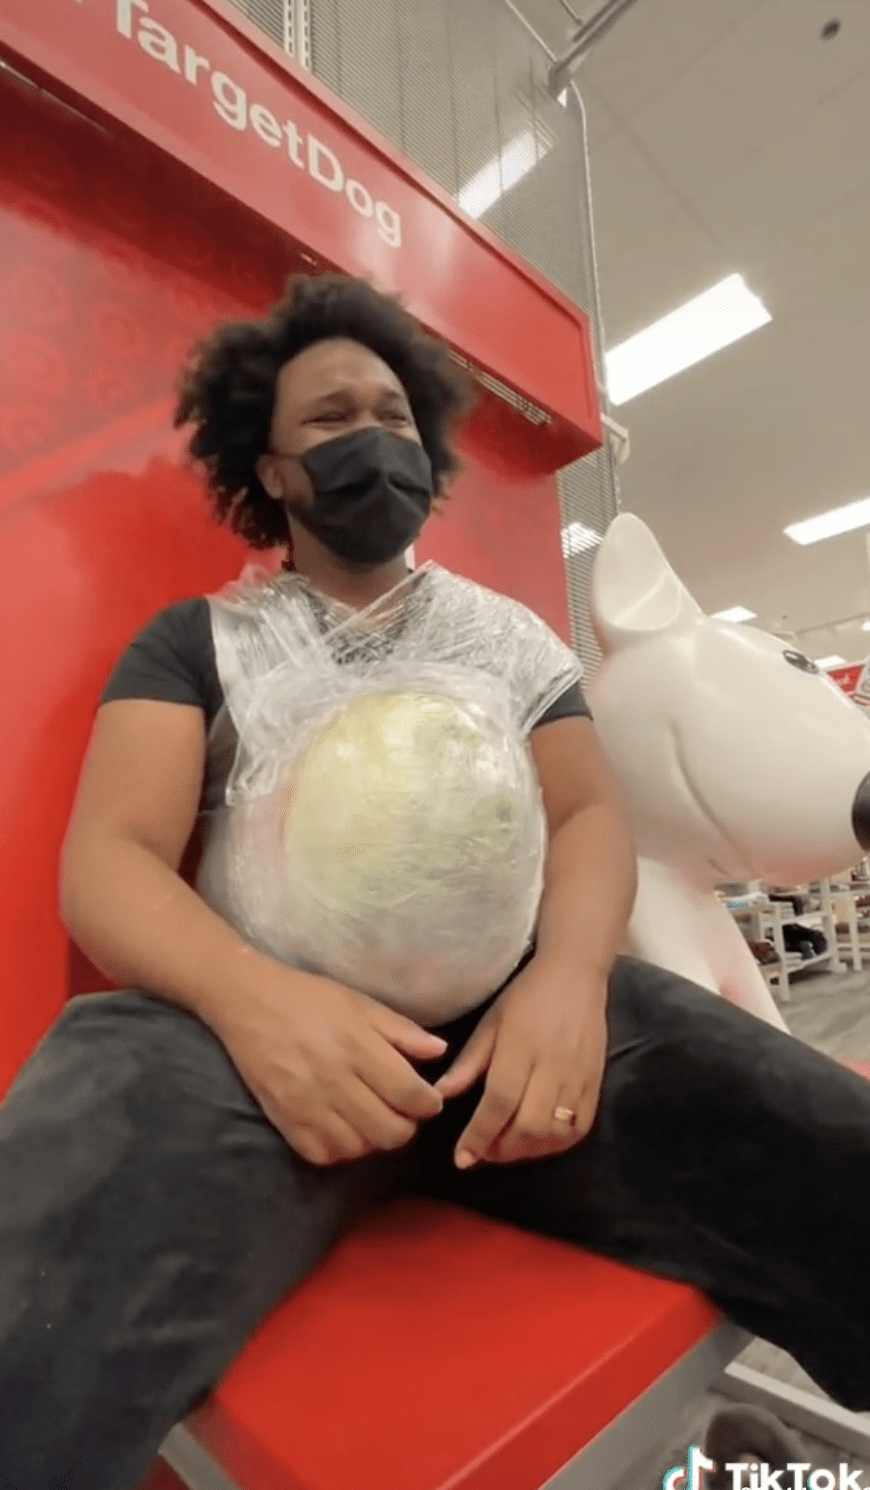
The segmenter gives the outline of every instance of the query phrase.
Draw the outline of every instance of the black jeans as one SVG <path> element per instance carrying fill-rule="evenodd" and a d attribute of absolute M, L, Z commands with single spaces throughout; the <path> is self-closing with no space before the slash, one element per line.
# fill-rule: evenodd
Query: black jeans
<path fill-rule="evenodd" d="M 27 1065 L 0 1110 L 0 1485 L 5 1490 L 135 1490 L 165 1435 L 217 1382 L 265 1314 L 310 1271 L 363 1207 L 400 1189 L 424 1191 L 705 1290 L 737 1323 L 791 1351 L 823 1387 L 851 1409 L 870 1409 L 870 1083 L 741 1011 L 656 969 L 624 961 L 613 976 L 610 1005 L 611 1055 L 593 1134 L 568 1154 L 533 1163 L 455 1171 L 451 1151 L 478 1093 L 455 1101 L 405 1151 L 331 1169 L 309 1167 L 285 1145 L 243 1085 L 220 1044 L 197 1021 L 140 993 L 76 999 Z M 448 1028 L 452 1053 L 467 1036 L 479 1013 Z"/>

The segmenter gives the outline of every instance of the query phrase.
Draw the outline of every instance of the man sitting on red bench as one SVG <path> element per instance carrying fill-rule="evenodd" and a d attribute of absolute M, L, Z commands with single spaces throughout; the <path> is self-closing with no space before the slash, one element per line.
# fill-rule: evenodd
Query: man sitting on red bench
<path fill-rule="evenodd" d="M 0 1111 L 0 1481 L 5 1490 L 131 1490 L 147 1472 L 166 1433 L 212 1389 L 268 1311 L 312 1269 L 363 1206 L 412 1187 L 702 1289 L 737 1323 L 789 1350 L 830 1394 L 854 1409 L 870 1409 L 870 1212 L 870 1084 L 795 1040 L 662 971 L 617 958 L 635 890 L 631 836 L 579 688 L 577 663 L 555 636 L 544 638 L 540 676 L 526 681 L 529 744 L 548 817 L 549 845 L 534 951 L 485 1003 L 433 1030 L 337 982 L 293 969 L 251 945 L 179 875 L 199 814 L 221 803 L 234 753 L 225 648 L 216 647 L 212 605 L 201 597 L 163 611 L 128 649 L 105 690 L 64 854 L 62 908 L 71 936 L 123 992 L 74 1000 L 23 1071 Z M 365 611 L 404 585 L 409 595 L 432 583 L 431 569 L 409 576 L 404 556 L 457 467 L 449 436 L 467 401 L 462 372 L 396 303 L 355 280 L 298 279 L 266 320 L 222 329 L 195 357 L 183 380 L 178 421 L 189 425 L 217 515 L 255 547 L 287 546 L 294 563 L 268 590 L 328 620 L 336 605 Z M 507 599 L 517 625 L 543 626 Z"/>

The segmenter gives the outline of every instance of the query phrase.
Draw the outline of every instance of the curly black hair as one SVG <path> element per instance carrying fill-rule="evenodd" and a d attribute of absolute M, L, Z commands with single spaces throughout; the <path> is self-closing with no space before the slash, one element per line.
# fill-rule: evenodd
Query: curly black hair
<path fill-rule="evenodd" d="M 257 550 L 289 544 L 288 522 L 280 504 L 269 498 L 258 477 L 255 463 L 268 450 L 278 374 L 285 364 L 308 347 L 327 338 L 349 338 L 371 349 L 390 367 L 403 386 L 433 470 L 435 495 L 442 493 L 447 480 L 460 466 L 451 442 L 452 430 L 473 403 L 471 381 L 444 344 L 431 338 L 395 297 L 385 295 L 363 280 L 333 274 L 292 276 L 282 298 L 263 319 L 224 325 L 195 350 L 181 378 L 174 426 L 193 425 L 189 453 L 203 467 L 216 518 Z"/>

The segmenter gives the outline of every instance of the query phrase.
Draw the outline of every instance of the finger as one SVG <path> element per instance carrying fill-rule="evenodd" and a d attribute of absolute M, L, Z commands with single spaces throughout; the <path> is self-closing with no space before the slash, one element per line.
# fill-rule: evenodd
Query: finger
<path fill-rule="evenodd" d="M 373 1150 L 371 1146 L 339 1113 L 329 1112 L 317 1127 L 295 1126 L 286 1130 L 283 1135 L 291 1148 L 304 1159 L 319 1168 L 360 1159 Z"/>
<path fill-rule="evenodd" d="M 489 1151 L 511 1120 L 521 1104 L 530 1074 L 530 1060 L 516 1041 L 497 1041 L 488 1072 L 483 1096 L 456 1147 L 455 1162 L 459 1169 L 468 1168 L 488 1155 Z"/>
<path fill-rule="evenodd" d="M 484 1075 L 490 1063 L 495 1045 L 497 1030 L 496 1020 L 485 1016 L 453 1063 L 441 1078 L 435 1082 L 435 1090 L 448 1099 L 456 1097 L 467 1090 Z"/>
<path fill-rule="evenodd" d="M 593 1125 L 597 1110 L 600 1091 L 600 1082 L 592 1081 L 578 1093 L 575 1089 L 573 1097 L 568 1094 L 560 1098 L 560 1104 L 571 1108 L 576 1114 L 573 1129 L 578 1141 L 587 1136 Z"/>
<path fill-rule="evenodd" d="M 371 1023 L 397 1049 L 412 1059 L 431 1060 L 443 1056 L 447 1049 L 447 1041 L 423 1029 L 412 1021 L 373 1000 L 368 1000 L 371 1005 Z"/>
<path fill-rule="evenodd" d="M 418 1123 L 398 1113 L 359 1079 L 341 1092 L 339 1112 L 344 1121 L 368 1143 L 372 1149 L 381 1152 L 394 1151 L 405 1146 L 412 1140 L 418 1129 Z"/>
<path fill-rule="evenodd" d="M 546 1067 L 539 1065 L 533 1069 L 521 1103 L 511 1121 L 499 1137 L 491 1156 L 494 1162 L 516 1162 L 565 1151 L 574 1146 L 581 1136 L 575 1122 L 558 1119 L 555 1115 L 557 1110 L 562 1109 L 578 1114 L 580 1098 L 575 1081 L 570 1084 Z"/>
<path fill-rule="evenodd" d="M 430 1119 L 442 1112 L 444 1100 L 440 1093 L 416 1071 L 387 1038 L 374 1029 L 368 1029 L 355 1052 L 353 1063 L 354 1074 L 383 1102 L 399 1114 L 416 1122 Z"/>

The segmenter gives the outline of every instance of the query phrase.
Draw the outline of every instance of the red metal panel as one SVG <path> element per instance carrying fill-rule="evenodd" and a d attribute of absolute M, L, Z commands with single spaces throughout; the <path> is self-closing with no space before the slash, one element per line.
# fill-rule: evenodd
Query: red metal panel
<path fill-rule="evenodd" d="M 245 555 L 239 544 L 213 525 L 197 484 L 180 463 L 180 440 L 169 431 L 172 385 L 189 344 L 219 320 L 257 312 L 276 295 L 295 260 L 281 235 L 142 141 L 114 138 L 0 75 L 0 285 L 0 629 L 0 695 L 9 726 L 0 733 L 0 770 L 6 786 L 0 832 L 0 957 L 5 979 L 0 1009 L 0 1092 L 62 1005 L 68 992 L 101 986 L 90 969 L 71 954 L 57 915 L 57 860 L 95 703 L 112 662 L 132 634 L 165 603 L 218 586 L 239 571 Z M 419 551 L 530 604 L 564 636 L 568 625 L 559 547 L 559 512 L 553 479 L 534 474 L 533 428 L 496 399 L 485 401 L 465 441 L 466 471 L 442 519 L 434 522 Z"/>
<path fill-rule="evenodd" d="M 478 426 L 471 427 L 460 447 L 465 467 L 444 509 L 444 515 L 431 518 L 416 548 L 417 560 L 433 559 L 453 571 L 471 575 L 477 582 L 518 599 L 535 611 L 570 645 L 571 630 L 562 554 L 557 492 L 552 476 L 525 475 L 511 463 L 510 452 L 515 432 L 499 406 L 492 411 L 501 430 L 502 452 L 500 456 L 479 438 Z"/>
<path fill-rule="evenodd" d="M 4 0 L 0 22 L 0 44 L 189 166 L 282 229 L 319 258 L 351 272 L 374 275 L 381 285 L 401 292 L 416 315 L 476 363 L 545 409 L 554 420 L 549 440 L 540 442 L 553 470 L 602 443 L 588 322 L 581 312 L 489 234 L 465 218 L 449 200 L 394 151 L 377 140 L 284 55 L 212 0 L 11 0 Z"/>

